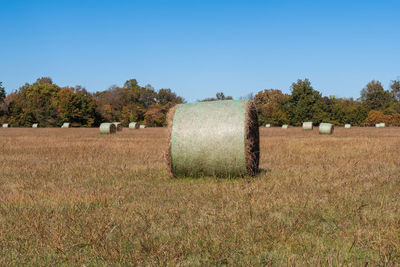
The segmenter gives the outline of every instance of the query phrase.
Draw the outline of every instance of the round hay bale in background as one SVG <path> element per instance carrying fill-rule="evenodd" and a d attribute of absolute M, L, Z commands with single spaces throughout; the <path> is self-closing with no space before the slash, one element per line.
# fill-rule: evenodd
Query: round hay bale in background
<path fill-rule="evenodd" d="M 39 126 L 39 124 L 38 123 L 34 123 L 33 125 L 32 123 L 32 128 L 38 128 Z"/>
<path fill-rule="evenodd" d="M 140 125 L 140 129 L 142 129 L 146 128 L 146 125 Z"/>
<path fill-rule="evenodd" d="M 288 129 L 289 126 L 287 125 L 282 125 L 282 129 Z"/>
<path fill-rule="evenodd" d="M 10 127 L 8 123 L 6 123 L 1 126 L 4 128 L 9 128 Z"/>
<path fill-rule="evenodd" d="M 376 128 L 382 128 L 386 127 L 386 124 L 384 123 L 377 123 L 376 126 Z"/>
<path fill-rule="evenodd" d="M 135 122 L 131 122 L 130 124 L 129 122 L 129 129 L 138 129 L 139 125 L 139 124 Z"/>
<path fill-rule="evenodd" d="M 327 135 L 333 134 L 334 129 L 334 125 L 330 123 L 320 123 L 319 128 L 319 134 L 329 134 Z"/>
<path fill-rule="evenodd" d="M 170 137 L 170 144 L 168 152 L 168 162 L 172 176 L 201 176 L 203 175 L 225 177 L 231 177 L 247 175 L 254 175 L 258 172 L 259 158 L 259 131 L 256 107 L 252 101 L 244 100 L 225 100 L 223 101 L 216 101 L 192 103 L 177 105 L 169 111 L 167 118 Z"/>
<path fill-rule="evenodd" d="M 313 130 L 313 123 L 311 122 L 303 122 L 303 126 L 302 124 L 303 130 Z"/>
<path fill-rule="evenodd" d="M 351 124 L 345 124 L 344 127 L 346 129 L 350 129 L 351 128 Z"/>
<path fill-rule="evenodd" d="M 117 129 L 114 123 L 101 123 L 101 124 L 99 128 L 101 134 L 112 134 L 116 133 Z"/>
<path fill-rule="evenodd" d="M 271 126 L 271 124 L 266 124 L 265 126 L 266 128 L 270 128 Z"/>
<path fill-rule="evenodd" d="M 67 122 L 63 123 L 64 124 L 60 127 L 63 128 L 71 128 L 71 124 Z"/>
<path fill-rule="evenodd" d="M 121 123 L 119 122 L 113 122 L 113 123 L 115 126 L 117 131 L 122 131 L 122 127 L 123 128 Z"/>

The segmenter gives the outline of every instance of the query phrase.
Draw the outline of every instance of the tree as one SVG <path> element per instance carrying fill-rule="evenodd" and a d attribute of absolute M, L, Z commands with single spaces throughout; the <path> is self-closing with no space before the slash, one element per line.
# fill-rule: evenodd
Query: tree
<path fill-rule="evenodd" d="M 290 121 L 293 125 L 301 125 L 302 122 L 312 120 L 315 118 L 318 118 L 318 114 L 315 113 L 322 111 L 322 106 L 317 106 L 322 97 L 320 93 L 311 87 L 311 83 L 308 79 L 300 80 L 300 79 L 291 85 L 291 95 L 287 101 L 283 105 L 283 110 L 288 114 Z"/>
<path fill-rule="evenodd" d="M 5 89 L 2 85 L 2 83 L 0 80 L 0 104 L 3 103 L 6 96 Z"/>
<path fill-rule="evenodd" d="M 270 89 L 261 91 L 256 94 L 254 98 L 254 101 L 257 108 L 258 114 L 259 124 L 264 126 L 267 122 L 273 125 L 278 125 L 285 124 L 289 123 L 289 121 L 287 113 L 283 111 L 281 107 L 283 103 L 289 99 L 289 95 L 283 94 L 280 90 L 274 89 Z"/>
<path fill-rule="evenodd" d="M 394 99 L 395 97 L 396 101 L 400 102 L 400 80 L 392 80 L 391 83 L 390 87 L 391 89 L 391 93 L 393 97 Z"/>
<path fill-rule="evenodd" d="M 360 98 L 362 102 L 366 107 L 369 110 L 376 110 L 383 111 L 384 109 L 389 107 L 392 101 L 392 98 L 390 92 L 384 90 L 382 84 L 378 81 L 373 80 L 370 82 L 362 89 Z"/>

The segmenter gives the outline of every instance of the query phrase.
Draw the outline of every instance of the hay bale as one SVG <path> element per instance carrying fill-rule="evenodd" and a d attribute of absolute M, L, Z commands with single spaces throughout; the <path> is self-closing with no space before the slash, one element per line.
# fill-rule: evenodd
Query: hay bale
<path fill-rule="evenodd" d="M 32 123 L 32 128 L 38 128 L 39 126 L 39 124 L 38 123 L 34 123 L 33 125 Z"/>
<path fill-rule="evenodd" d="M 266 124 L 265 126 L 266 128 L 270 128 L 271 126 L 271 124 Z"/>
<path fill-rule="evenodd" d="M 101 123 L 100 127 L 99 128 L 101 134 L 115 134 L 117 130 L 117 129 L 114 123 Z"/>
<path fill-rule="evenodd" d="M 303 122 L 303 126 L 302 124 L 303 130 L 313 130 L 313 122 Z"/>
<path fill-rule="evenodd" d="M 345 124 L 344 127 L 346 129 L 350 129 L 351 128 L 351 124 Z"/>
<path fill-rule="evenodd" d="M 333 134 L 334 130 L 334 125 L 330 123 L 320 123 L 319 128 L 319 134 L 329 134 L 327 135 Z"/>
<path fill-rule="evenodd" d="M 377 123 L 376 126 L 376 128 L 385 128 L 386 126 L 386 124 L 384 123 Z"/>
<path fill-rule="evenodd" d="M 288 129 L 289 126 L 287 125 L 282 125 L 282 129 Z"/>
<path fill-rule="evenodd" d="M 135 122 L 131 122 L 130 124 L 129 122 L 129 129 L 138 129 L 139 125 L 139 124 Z"/>
<path fill-rule="evenodd" d="M 121 123 L 119 122 L 113 122 L 113 123 L 115 126 L 117 131 L 122 131 L 122 127 L 123 128 Z"/>
<path fill-rule="evenodd" d="M 140 125 L 140 129 L 142 129 L 146 128 L 146 125 Z"/>
<path fill-rule="evenodd" d="M 60 127 L 63 128 L 71 128 L 71 124 L 67 122 L 63 123 L 64 124 Z"/>
<path fill-rule="evenodd" d="M 1 126 L 4 128 L 9 128 L 10 127 L 8 123 L 6 123 Z"/>
<path fill-rule="evenodd" d="M 168 152 L 168 162 L 172 176 L 201 176 L 203 175 L 225 177 L 231 177 L 247 175 L 254 175 L 258 172 L 259 158 L 259 131 L 256 107 L 252 101 L 244 100 L 227 100 L 223 101 L 200 102 L 177 105 L 169 111 L 167 118 L 170 137 L 170 144 Z"/>

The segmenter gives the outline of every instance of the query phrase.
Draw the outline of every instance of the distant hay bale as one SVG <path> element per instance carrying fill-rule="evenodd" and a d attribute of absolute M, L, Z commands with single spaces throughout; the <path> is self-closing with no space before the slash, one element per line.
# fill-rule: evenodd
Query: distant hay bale
<path fill-rule="evenodd" d="M 270 128 L 271 126 L 271 124 L 266 124 L 265 126 L 266 128 Z"/>
<path fill-rule="evenodd" d="M 302 125 L 303 129 L 304 130 L 313 130 L 313 122 L 303 122 L 303 127 Z"/>
<path fill-rule="evenodd" d="M 60 127 L 63 128 L 71 128 L 71 124 L 67 122 L 63 123 L 64 124 Z"/>
<path fill-rule="evenodd" d="M 113 123 L 115 126 L 117 131 L 122 131 L 122 127 L 123 129 L 121 122 L 113 122 Z"/>
<path fill-rule="evenodd" d="M 346 129 L 350 129 L 351 128 L 351 124 L 345 124 L 344 127 Z"/>
<path fill-rule="evenodd" d="M 114 123 L 101 123 L 101 124 L 99 128 L 101 134 L 112 134 L 116 133 L 117 129 Z"/>
<path fill-rule="evenodd" d="M 140 129 L 142 129 L 146 128 L 146 125 L 140 125 Z"/>
<path fill-rule="evenodd" d="M 129 129 L 138 129 L 139 125 L 139 124 L 135 122 L 131 122 L 130 124 L 129 122 Z"/>
<path fill-rule="evenodd" d="M 205 176 L 233 177 L 246 175 L 254 175 L 258 172 L 259 158 L 259 131 L 256 107 L 252 101 L 244 100 L 226 100 L 222 101 L 216 101 L 192 103 L 178 105 L 171 109 L 168 114 L 167 119 L 170 136 L 170 145 L 168 151 L 168 163 L 173 176 Z"/>
<path fill-rule="evenodd" d="M 376 128 L 385 128 L 386 126 L 386 124 L 384 123 L 377 123 L 376 126 Z"/>
<path fill-rule="evenodd" d="M 289 125 L 282 125 L 282 129 L 288 129 Z"/>
<path fill-rule="evenodd" d="M 6 123 L 1 126 L 4 128 L 9 128 L 10 127 L 8 123 Z"/>
<path fill-rule="evenodd" d="M 333 134 L 334 130 L 334 125 L 330 123 L 320 123 L 319 128 L 319 134 L 329 134 L 327 135 Z"/>
<path fill-rule="evenodd" d="M 39 124 L 38 123 L 34 123 L 33 125 L 32 123 L 32 128 L 38 128 L 39 126 Z"/>

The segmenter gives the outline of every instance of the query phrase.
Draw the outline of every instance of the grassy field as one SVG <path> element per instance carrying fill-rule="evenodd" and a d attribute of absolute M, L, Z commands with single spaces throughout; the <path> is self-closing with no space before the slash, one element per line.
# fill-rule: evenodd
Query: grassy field
<path fill-rule="evenodd" d="M 353 128 L 349 130 L 337 128 L 333 136 L 320 136 L 315 128 L 313 132 L 304 132 L 300 129 L 261 128 L 261 172 L 256 178 L 220 179 L 209 177 L 194 179 L 169 179 L 164 158 L 164 150 L 168 143 L 166 129 L 125 130 L 113 136 L 100 135 L 97 129 L 0 129 L 0 265 L 100 265 L 108 263 L 114 265 L 313 265 L 398 265 L 400 261 L 400 128 Z"/>

